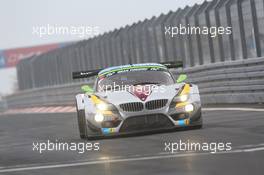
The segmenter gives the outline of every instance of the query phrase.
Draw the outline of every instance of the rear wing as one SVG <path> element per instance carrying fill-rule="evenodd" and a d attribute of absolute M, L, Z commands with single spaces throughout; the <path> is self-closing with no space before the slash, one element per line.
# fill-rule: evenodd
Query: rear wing
<path fill-rule="evenodd" d="M 73 72 L 72 74 L 72 78 L 75 79 L 87 78 L 95 76 L 103 69 L 97 69 L 95 70 L 81 71 L 77 72 Z"/>
<path fill-rule="evenodd" d="M 72 78 L 75 79 L 87 78 L 95 76 L 97 76 L 100 71 L 104 69 L 104 68 L 100 69 L 90 70 L 85 71 L 73 72 L 72 74 Z M 178 68 L 183 67 L 183 62 L 181 61 L 170 61 L 166 62 L 158 63 L 161 64 L 165 66 L 169 69 L 174 68 Z"/>
<path fill-rule="evenodd" d="M 169 69 L 175 68 L 179 68 L 183 67 L 183 62 L 181 61 L 169 61 L 167 62 L 161 62 L 160 64 L 164 65 L 165 66 Z"/>

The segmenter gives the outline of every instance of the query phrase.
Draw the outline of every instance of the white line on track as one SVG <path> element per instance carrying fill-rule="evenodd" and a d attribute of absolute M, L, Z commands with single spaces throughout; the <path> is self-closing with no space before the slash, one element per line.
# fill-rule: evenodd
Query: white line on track
<path fill-rule="evenodd" d="M 214 153 L 214 154 L 207 152 L 193 153 L 195 152 L 190 153 L 170 154 L 164 154 L 160 153 L 156 155 L 150 156 L 143 156 L 133 157 L 113 158 L 105 158 L 92 161 L 69 163 L 65 163 L 50 165 L 31 166 L 26 167 L 24 166 L 19 168 L 19 167 L 12 168 L 10 167 L 0 167 L 3 169 L 0 169 L 0 173 L 13 172 L 23 171 L 38 170 L 45 169 L 73 167 L 79 166 L 92 165 L 99 164 L 112 163 L 125 162 L 136 161 L 151 160 L 164 159 L 182 157 L 194 156 L 207 155 L 229 154 L 232 153 L 243 153 L 259 151 L 264 151 L 264 147 L 257 147 L 259 148 L 254 148 L 240 149 L 228 151 Z"/>
<path fill-rule="evenodd" d="M 220 108 L 202 108 L 202 111 L 245 111 L 260 112 L 264 112 L 264 109 L 262 108 L 237 108 L 239 107 L 234 108 L 230 108 L 226 107 L 222 108 L 218 107 Z"/>
<path fill-rule="evenodd" d="M 13 115 L 22 114 L 37 114 L 56 113 L 75 113 L 76 111 L 74 106 L 67 106 L 65 107 L 39 107 L 38 109 L 36 108 L 27 108 L 22 110 L 14 109 L 10 109 L 5 112 L 0 112 L 0 115 L 9 114 Z M 247 108 L 231 107 L 233 108 L 225 107 L 214 107 L 216 108 L 209 107 L 206 107 L 202 108 L 202 111 L 239 111 L 258 112 L 264 112 L 264 108 Z"/>

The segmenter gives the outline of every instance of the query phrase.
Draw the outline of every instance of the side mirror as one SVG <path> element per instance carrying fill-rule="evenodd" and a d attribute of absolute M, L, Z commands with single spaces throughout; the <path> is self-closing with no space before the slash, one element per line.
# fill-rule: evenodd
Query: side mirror
<path fill-rule="evenodd" d="M 93 87 L 92 89 L 89 85 L 83 85 L 82 87 L 81 85 L 81 90 L 85 93 L 92 94 L 90 93 L 94 93 Z"/>
<path fill-rule="evenodd" d="M 187 75 L 185 74 L 180 74 L 176 82 L 178 83 L 182 83 L 183 82 L 187 79 Z"/>

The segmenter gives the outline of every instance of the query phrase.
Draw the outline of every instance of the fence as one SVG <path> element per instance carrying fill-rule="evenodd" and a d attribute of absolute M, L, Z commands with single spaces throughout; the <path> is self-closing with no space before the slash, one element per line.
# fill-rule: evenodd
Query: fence
<path fill-rule="evenodd" d="M 87 70 L 130 63 L 149 62 L 156 62 L 176 60 L 182 60 L 187 68 L 219 62 L 248 59 L 256 57 L 264 56 L 264 0 L 214 0 L 210 2 L 205 2 L 200 5 L 188 6 L 183 9 L 179 9 L 174 12 L 144 20 L 104 34 L 51 52 L 40 56 L 30 58 L 23 61 L 17 66 L 19 87 L 22 90 L 55 85 L 73 83 L 78 82 L 71 79 L 71 71 Z M 220 34 L 214 37 L 209 34 L 193 34 L 177 35 L 173 36 L 166 33 L 166 29 L 180 26 L 191 27 L 219 27 L 232 27 L 232 34 Z"/>
<path fill-rule="evenodd" d="M 198 84 L 203 104 L 244 103 L 260 103 L 264 102 L 264 58 L 256 58 L 252 59 L 217 63 L 191 68 L 179 69 L 172 71 L 175 76 L 178 76 L 179 74 L 184 72 L 189 76 L 188 81 L 192 83 Z M 27 90 L 11 96 L 7 97 L 8 108 L 32 106 L 39 106 L 62 105 L 75 105 L 74 95 L 80 92 L 80 88 L 82 84 L 87 84 L 92 85 L 94 80 L 88 80 L 90 81 L 67 85 L 54 86 L 53 88 L 46 87 L 44 88 L 37 88 L 33 90 Z"/>
<path fill-rule="evenodd" d="M 26 95 L 20 99 L 33 96 L 37 92 L 46 98 L 48 92 L 52 92 L 55 94 L 60 94 L 56 87 L 72 88 L 85 82 L 87 80 L 72 80 L 71 73 L 75 71 L 94 69 L 111 66 L 132 63 L 157 62 L 182 60 L 184 63 L 184 70 L 190 77 L 191 81 L 199 85 L 201 90 L 202 97 L 205 103 L 254 102 L 263 102 L 263 96 L 264 90 L 263 86 L 264 34 L 264 0 L 215 0 L 208 2 L 206 1 L 202 4 L 171 11 L 167 14 L 162 14 L 158 17 L 153 17 L 109 32 L 81 42 L 58 49 L 42 55 L 29 58 L 20 62 L 17 67 L 19 87 L 21 91 L 20 95 Z M 228 34 L 218 34 L 213 37 L 211 32 L 199 34 L 174 34 L 176 29 L 181 27 L 192 28 L 225 29 L 231 26 L 232 32 Z M 9 97 L 10 104 L 14 104 L 17 98 L 17 94 Z M 68 93 L 74 93 L 79 90 L 70 89 Z M 45 102 L 41 101 L 45 104 L 51 104 Z"/>
<path fill-rule="evenodd" d="M 7 104 L 5 100 L 3 99 L 1 100 L 0 101 L 0 112 L 5 111 L 7 108 Z"/>

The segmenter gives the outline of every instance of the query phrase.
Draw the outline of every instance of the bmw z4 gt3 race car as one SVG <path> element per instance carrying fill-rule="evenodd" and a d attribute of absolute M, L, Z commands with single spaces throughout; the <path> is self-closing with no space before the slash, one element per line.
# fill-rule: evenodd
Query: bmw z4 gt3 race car
<path fill-rule="evenodd" d="M 201 103 L 197 85 L 183 82 L 188 77 L 182 73 L 176 81 L 168 68 L 176 68 L 180 65 L 179 62 L 174 64 L 161 64 L 155 63 L 133 64 L 112 67 L 104 69 L 78 72 L 73 72 L 73 78 L 87 78 L 92 76 L 96 76 L 95 84 L 93 88 L 87 85 L 82 86 L 83 93 L 76 95 L 76 105 L 80 137 L 89 139 L 89 138 L 138 133 L 139 132 L 152 131 L 185 127 L 191 127 L 202 128 Z"/>

